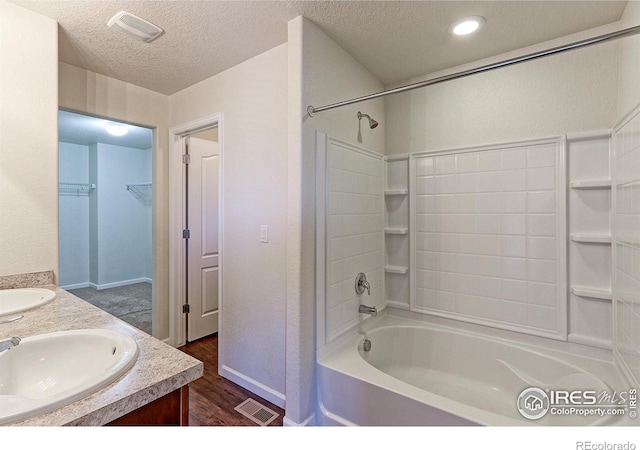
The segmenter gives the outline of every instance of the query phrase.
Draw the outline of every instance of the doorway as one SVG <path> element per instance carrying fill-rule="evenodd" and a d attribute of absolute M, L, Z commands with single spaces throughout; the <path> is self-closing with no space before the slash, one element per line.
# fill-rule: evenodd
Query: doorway
<path fill-rule="evenodd" d="M 148 128 L 62 110 L 59 113 L 59 232 L 60 287 L 147 333 L 152 334 L 152 163 L 153 131 Z"/>
<path fill-rule="evenodd" d="M 224 253 L 222 246 L 223 150 L 220 115 L 213 115 L 170 129 L 170 138 L 172 142 L 170 162 L 170 244 L 169 261 L 170 343 L 177 347 L 211 334 L 218 333 L 220 342 L 224 337 L 222 331 L 223 291 L 222 280 Z"/>

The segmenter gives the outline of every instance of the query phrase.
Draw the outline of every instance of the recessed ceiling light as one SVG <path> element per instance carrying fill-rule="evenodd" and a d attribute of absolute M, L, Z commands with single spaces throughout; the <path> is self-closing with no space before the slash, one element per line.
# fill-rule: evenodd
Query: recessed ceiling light
<path fill-rule="evenodd" d="M 105 126 L 106 131 L 110 134 L 114 136 L 123 136 L 127 134 L 128 133 L 128 129 L 126 126 L 119 124 L 108 122 Z"/>
<path fill-rule="evenodd" d="M 482 16 L 471 16 L 460 20 L 453 24 L 450 29 L 453 34 L 458 35 L 467 35 L 472 33 L 476 31 L 484 24 L 485 20 Z"/>

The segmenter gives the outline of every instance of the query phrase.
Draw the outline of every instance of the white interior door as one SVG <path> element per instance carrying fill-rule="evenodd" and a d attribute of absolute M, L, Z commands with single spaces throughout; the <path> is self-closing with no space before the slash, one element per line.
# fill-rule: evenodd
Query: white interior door
<path fill-rule="evenodd" d="M 187 340 L 192 341 L 218 331 L 218 294 L 219 272 L 218 228 L 219 200 L 218 194 L 219 184 L 219 148 L 217 142 L 190 137 L 188 145 L 190 160 L 188 165 L 187 198 L 188 203 L 187 212 L 188 227 L 190 235 L 187 241 L 188 261 L 188 275 L 187 290 L 189 309 L 187 316 Z"/>

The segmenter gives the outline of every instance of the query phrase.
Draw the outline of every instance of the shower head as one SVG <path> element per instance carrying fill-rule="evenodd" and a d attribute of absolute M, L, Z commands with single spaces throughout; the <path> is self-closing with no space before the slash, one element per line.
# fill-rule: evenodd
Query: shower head
<path fill-rule="evenodd" d="M 365 114 L 364 114 L 359 111 L 357 114 L 358 119 L 361 120 L 362 117 L 366 117 L 368 119 L 370 128 L 373 129 L 377 127 L 379 123 L 375 120 L 370 117 L 369 115 Z"/>

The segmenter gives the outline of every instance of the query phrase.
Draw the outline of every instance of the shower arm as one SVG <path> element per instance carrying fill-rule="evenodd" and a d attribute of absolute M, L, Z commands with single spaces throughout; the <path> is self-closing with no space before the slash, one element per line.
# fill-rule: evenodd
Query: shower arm
<path fill-rule="evenodd" d="M 320 107 L 308 106 L 307 111 L 309 117 L 313 117 L 316 113 L 373 99 L 389 95 L 396 94 L 453 80 L 476 74 L 485 72 L 557 54 L 623 38 L 640 33 L 640 25 L 632 27 L 583 40 L 514 58 L 468 70 L 463 71 L 412 84 L 352 99 L 343 101 Z"/>

